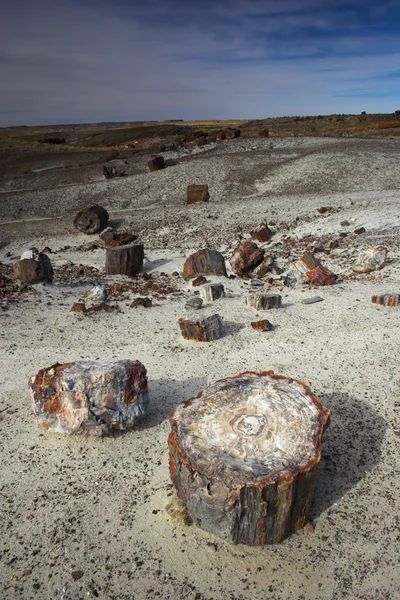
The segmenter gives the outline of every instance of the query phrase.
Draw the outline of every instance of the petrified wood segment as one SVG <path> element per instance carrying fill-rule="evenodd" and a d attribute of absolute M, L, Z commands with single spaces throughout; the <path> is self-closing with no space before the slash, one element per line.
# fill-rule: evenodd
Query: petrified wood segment
<path fill-rule="evenodd" d="M 106 247 L 106 257 L 105 272 L 108 274 L 123 274 L 131 277 L 137 274 L 140 270 L 143 264 L 144 256 L 144 248 L 142 244 L 131 245 L 112 247 Z"/>
<path fill-rule="evenodd" d="M 199 274 L 213 274 L 227 277 L 227 273 L 225 264 L 225 260 L 223 256 L 220 252 L 206 248 L 198 251 L 191 255 L 185 262 L 183 269 L 183 276 L 185 280 L 195 277 Z"/>
<path fill-rule="evenodd" d="M 256 244 L 248 241 L 242 241 L 235 249 L 230 260 L 231 267 L 233 272 L 242 277 L 245 276 L 262 262 L 264 255 L 264 251 L 259 248 Z"/>
<path fill-rule="evenodd" d="M 224 285 L 217 283 L 211 284 L 205 284 L 200 287 L 200 295 L 204 303 L 211 303 L 225 295 L 224 294 Z"/>
<path fill-rule="evenodd" d="M 379 295 L 375 295 L 371 297 L 372 304 L 373 303 L 390 307 L 400 306 L 400 294 L 391 294 L 387 293 L 389 294 Z"/>
<path fill-rule="evenodd" d="M 127 165 L 126 161 L 120 160 L 111 160 L 108 165 L 103 165 L 103 173 L 106 179 L 109 179 L 117 177 L 121 177 L 125 174 L 126 170 L 126 165 Z"/>
<path fill-rule="evenodd" d="M 201 202 L 207 202 L 209 199 L 208 185 L 188 185 L 187 188 L 187 204 L 191 204 Z"/>
<path fill-rule="evenodd" d="M 99 232 L 106 227 L 109 219 L 109 214 L 103 207 L 96 205 L 84 209 L 78 212 L 74 220 L 74 226 L 80 231 L 87 234 L 93 234 Z"/>
<path fill-rule="evenodd" d="M 171 431 L 169 438 L 170 474 L 180 497 L 187 507 L 190 516 L 196 525 L 233 542 L 251 545 L 261 545 L 279 542 L 306 524 L 314 490 L 321 453 L 321 441 L 330 413 L 304 383 L 275 374 L 271 371 L 259 373 L 246 372 L 234 377 L 223 379 L 211 385 L 196 397 L 178 405 L 170 419 Z"/>
<path fill-rule="evenodd" d="M 256 240 L 260 242 L 265 242 L 269 241 L 272 236 L 272 232 L 267 225 L 263 224 L 260 224 L 252 230 L 250 232 L 251 237 Z"/>
<path fill-rule="evenodd" d="M 273 325 L 266 319 L 262 320 L 256 321 L 255 322 L 251 322 L 251 327 L 254 329 L 262 331 L 270 331 L 273 329 Z"/>
<path fill-rule="evenodd" d="M 372 248 L 365 250 L 360 251 L 352 270 L 357 273 L 368 273 L 377 270 L 381 269 L 384 265 L 387 259 L 388 250 L 383 247 L 379 247 L 375 248 Z"/>
<path fill-rule="evenodd" d="M 36 247 L 23 253 L 19 262 L 15 263 L 13 269 L 14 277 L 19 280 L 22 284 L 27 283 L 33 283 L 41 281 L 47 281 L 52 282 L 53 278 L 53 269 L 49 258 L 45 253 L 37 251 Z"/>
<path fill-rule="evenodd" d="M 330 285 L 335 282 L 336 278 L 335 274 L 321 264 L 312 253 L 306 252 L 295 265 L 296 270 L 315 285 L 321 286 Z"/>
<path fill-rule="evenodd" d="M 33 401 L 33 409 L 40 425 L 52 432 L 72 434 L 83 433 L 102 435 L 112 430 L 123 430 L 131 427 L 145 414 L 149 400 L 147 388 L 146 368 L 138 361 L 122 360 L 114 362 L 79 361 L 63 364 L 57 364 L 39 371 L 36 376 L 30 378 L 29 385 Z"/>
<path fill-rule="evenodd" d="M 282 297 L 279 295 L 271 295 L 259 293 L 254 293 L 250 292 L 248 296 L 247 301 L 248 306 L 255 308 L 257 310 L 267 310 L 282 307 Z"/>
<path fill-rule="evenodd" d="M 161 156 L 157 156 L 149 161 L 148 164 L 149 169 L 151 172 L 154 171 L 160 170 L 165 168 L 165 161 L 163 157 Z"/>
<path fill-rule="evenodd" d="M 219 314 L 215 314 L 204 318 L 180 318 L 178 321 L 183 338 L 189 340 L 205 342 L 211 341 L 219 338 L 223 336 L 222 321 Z"/>

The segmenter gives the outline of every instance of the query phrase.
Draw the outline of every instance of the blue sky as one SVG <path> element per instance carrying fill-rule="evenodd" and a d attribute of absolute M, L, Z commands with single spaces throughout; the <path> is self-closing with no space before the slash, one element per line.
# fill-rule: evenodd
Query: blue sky
<path fill-rule="evenodd" d="M 3 4 L 0 31 L 0 125 L 43 124 L 133 120 L 260 118 L 272 116 L 372 112 L 392 112 L 400 107 L 400 0 L 371 1 L 367 0 L 273 0 L 14 0 Z"/>

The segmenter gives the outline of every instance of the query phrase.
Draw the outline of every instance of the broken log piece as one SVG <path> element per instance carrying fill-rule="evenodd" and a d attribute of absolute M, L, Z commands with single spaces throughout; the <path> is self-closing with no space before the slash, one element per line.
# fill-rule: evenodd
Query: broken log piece
<path fill-rule="evenodd" d="M 227 128 L 229 129 L 225 130 L 225 138 L 229 140 L 234 139 L 240 137 L 240 129 L 234 128 Z"/>
<path fill-rule="evenodd" d="M 114 362 L 80 361 L 63 364 L 57 364 L 40 370 L 36 376 L 30 378 L 29 385 L 33 401 L 33 409 L 40 425 L 49 431 L 58 433 L 102 435 L 114 430 L 122 430 L 130 428 L 145 414 L 149 399 L 147 385 L 146 369 L 139 361 L 122 360 Z"/>
<path fill-rule="evenodd" d="M 207 202 L 209 199 L 208 185 L 188 185 L 187 188 L 187 204 L 191 204 L 201 202 Z"/>
<path fill-rule="evenodd" d="M 260 293 L 256 293 L 250 292 L 247 299 L 247 305 L 258 310 L 267 310 L 282 307 L 282 297 L 279 295 L 271 295 Z"/>
<path fill-rule="evenodd" d="M 166 165 L 165 166 L 165 161 L 163 157 L 161 156 L 156 156 L 155 158 L 151 159 L 148 163 L 148 167 L 151 172 L 164 169 Z"/>
<path fill-rule="evenodd" d="M 273 234 L 272 232 L 267 225 L 263 224 L 260 224 L 252 230 L 250 232 L 250 236 L 254 239 L 260 242 L 265 242 L 269 241 Z"/>
<path fill-rule="evenodd" d="M 262 262 L 264 255 L 264 251 L 259 248 L 256 244 L 248 241 L 242 241 L 234 250 L 230 261 L 231 267 L 233 272 L 241 277 L 247 276 L 249 272 L 253 270 Z"/>
<path fill-rule="evenodd" d="M 185 262 L 183 269 L 183 278 L 186 280 L 201 274 L 210 274 L 219 275 L 227 277 L 227 273 L 225 264 L 225 260 L 223 256 L 220 252 L 206 248 L 198 251 L 191 255 Z"/>
<path fill-rule="evenodd" d="M 195 278 L 192 282 L 192 286 L 195 287 L 200 286 L 208 282 L 205 276 L 199 275 L 199 276 Z"/>
<path fill-rule="evenodd" d="M 144 256 L 144 248 L 142 244 L 134 244 L 130 245 L 113 247 L 110 246 L 106 247 L 106 257 L 105 270 L 106 274 L 123 274 L 131 277 L 136 275 L 140 270 L 143 264 Z"/>
<path fill-rule="evenodd" d="M 315 285 L 321 286 L 330 285 L 336 281 L 336 275 L 318 261 L 312 253 L 306 252 L 295 264 L 294 266 L 298 273 L 305 279 L 310 281 Z"/>
<path fill-rule="evenodd" d="M 386 293 L 388 294 L 379 295 L 375 295 L 371 297 L 372 304 L 373 303 L 390 307 L 400 306 L 400 294 L 392 294 Z"/>
<path fill-rule="evenodd" d="M 224 294 L 224 285 L 217 283 L 210 284 L 205 284 L 200 287 L 200 295 L 204 303 L 211 303 L 225 295 Z"/>
<path fill-rule="evenodd" d="M 106 227 L 109 217 L 107 210 L 100 206 L 96 205 L 80 210 L 74 218 L 74 226 L 83 233 L 90 234 L 98 233 L 99 232 Z"/>
<path fill-rule="evenodd" d="M 116 160 L 112 159 L 107 165 L 103 165 L 103 173 L 106 179 L 109 179 L 117 177 L 121 177 L 125 174 L 126 170 L 127 161 L 121 160 Z"/>
<path fill-rule="evenodd" d="M 381 269 L 384 265 L 387 259 L 388 250 L 383 247 L 379 247 L 375 248 L 372 248 L 365 250 L 360 251 L 355 263 L 352 268 L 355 273 L 368 273 L 377 270 Z"/>
<path fill-rule="evenodd" d="M 268 257 L 264 257 L 263 261 L 252 271 L 252 277 L 258 279 L 262 278 L 268 273 L 272 271 L 273 264 L 273 260 L 271 258 L 267 256 Z"/>
<path fill-rule="evenodd" d="M 170 420 L 171 430 L 169 438 L 170 476 L 195 525 L 236 544 L 259 545 L 277 543 L 307 524 L 320 459 L 322 435 L 328 423 L 330 413 L 306 385 L 299 381 L 277 375 L 270 371 L 258 373 L 249 372 L 217 381 L 196 397 L 178 404 Z"/>
<path fill-rule="evenodd" d="M 222 321 L 219 314 L 215 314 L 204 318 L 180 318 L 178 321 L 183 338 L 189 340 L 206 342 L 218 339 L 223 336 Z"/>
<path fill-rule="evenodd" d="M 254 329 L 262 331 L 270 331 L 273 329 L 273 325 L 266 319 L 262 320 L 256 321 L 255 322 L 251 322 L 251 327 Z"/>
<path fill-rule="evenodd" d="M 35 248 L 24 252 L 18 262 L 14 264 L 13 269 L 14 277 L 19 280 L 21 284 L 30 283 L 34 283 L 42 281 L 47 281 L 52 282 L 53 278 L 53 269 L 49 257 L 44 253 L 39 251 Z"/>

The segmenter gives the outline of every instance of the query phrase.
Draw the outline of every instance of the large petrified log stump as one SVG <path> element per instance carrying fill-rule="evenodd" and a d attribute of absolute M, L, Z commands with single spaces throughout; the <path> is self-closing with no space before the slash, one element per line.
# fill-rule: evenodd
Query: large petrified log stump
<path fill-rule="evenodd" d="M 144 248 L 142 244 L 131 244 L 133 245 L 118 246 L 114 247 L 110 246 L 106 246 L 106 255 L 105 272 L 108 274 L 123 274 L 131 277 L 136 275 L 140 270 L 143 264 L 144 256 Z"/>
<path fill-rule="evenodd" d="M 261 545 L 279 542 L 306 524 L 308 517 L 321 455 L 321 441 L 330 413 L 304 383 L 269 372 L 258 373 L 248 372 L 218 381 L 194 398 L 179 404 L 170 419 L 171 431 L 169 438 L 170 474 L 180 497 L 187 506 L 190 517 L 198 526 L 233 542 L 251 545 Z"/>
<path fill-rule="evenodd" d="M 183 278 L 186 280 L 196 276 L 199 274 L 213 274 L 227 277 L 227 273 L 225 264 L 225 260 L 223 256 L 220 252 L 206 248 L 198 251 L 189 256 L 184 265 L 183 270 Z"/>
<path fill-rule="evenodd" d="M 102 206 L 94 205 L 78 212 L 74 220 L 74 226 L 80 231 L 87 234 L 93 234 L 99 232 L 106 227 L 109 219 L 109 214 Z"/>
<path fill-rule="evenodd" d="M 65 364 L 57 364 L 40 370 L 29 382 L 33 403 L 33 409 L 40 425 L 52 432 L 73 434 L 84 433 L 95 435 L 102 435 L 112 430 L 123 430 L 131 427 L 145 414 L 149 399 L 147 385 L 146 368 L 138 361 L 123 360 L 114 362 L 79 361 Z"/>
<path fill-rule="evenodd" d="M 14 277 L 19 280 L 21 284 L 30 283 L 35 283 L 41 281 L 47 281 L 52 282 L 53 278 L 53 269 L 49 258 L 44 252 L 39 252 L 37 248 L 32 248 L 32 249 L 24 252 L 18 262 L 14 264 L 13 269 Z"/>

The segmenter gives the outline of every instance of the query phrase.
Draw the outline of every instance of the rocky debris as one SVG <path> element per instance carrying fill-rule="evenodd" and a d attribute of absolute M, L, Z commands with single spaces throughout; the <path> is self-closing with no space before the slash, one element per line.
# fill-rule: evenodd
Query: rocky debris
<path fill-rule="evenodd" d="M 195 287 L 200 286 L 206 283 L 207 283 L 207 278 L 201 275 L 197 277 L 192 281 L 192 286 Z"/>
<path fill-rule="evenodd" d="M 206 136 L 201 136 L 197 138 L 196 142 L 197 146 L 201 147 L 207 144 L 207 140 Z"/>
<path fill-rule="evenodd" d="M 101 272 L 95 267 L 80 264 L 76 265 L 69 261 L 69 262 L 55 269 L 54 274 L 54 283 L 57 285 L 61 284 L 88 283 L 97 283 L 98 279 L 104 278 L 104 272 Z"/>
<path fill-rule="evenodd" d="M 375 248 L 371 248 L 366 250 L 361 250 L 352 268 L 355 273 L 368 273 L 382 268 L 386 262 L 387 258 L 388 250 L 383 247 L 379 247 Z"/>
<path fill-rule="evenodd" d="M 331 213 L 335 213 L 336 211 L 336 209 L 332 207 L 328 207 L 324 206 L 317 209 L 317 212 L 320 214 Z"/>
<path fill-rule="evenodd" d="M 354 234 L 359 235 L 363 233 L 365 233 L 366 230 L 365 227 L 359 227 L 354 230 Z"/>
<path fill-rule="evenodd" d="M 313 296 L 315 297 L 306 298 L 302 299 L 301 302 L 303 304 L 311 304 L 320 302 L 324 300 L 322 297 L 318 296 Z"/>
<path fill-rule="evenodd" d="M 171 298 L 176 298 L 182 296 L 182 293 L 176 285 L 171 285 L 171 279 L 169 275 L 165 274 L 156 274 L 140 273 L 129 282 L 119 283 L 114 283 L 109 290 L 109 295 L 113 297 L 129 300 L 127 294 L 132 294 L 143 297 L 151 295 L 158 300 L 165 300 Z"/>
<path fill-rule="evenodd" d="M 160 170 L 165 168 L 165 161 L 163 157 L 161 156 L 156 156 L 148 162 L 148 167 L 151 172 Z"/>
<path fill-rule="evenodd" d="M 57 433 L 78 434 L 83 433 L 100 436 L 115 430 L 124 430 L 130 428 L 145 414 L 149 400 L 147 385 L 146 369 L 139 361 L 122 360 L 114 362 L 79 361 L 62 364 L 57 363 L 47 368 L 41 369 L 36 376 L 30 378 L 29 385 L 33 401 L 33 409 L 40 425 L 48 431 Z"/>
<path fill-rule="evenodd" d="M 134 299 L 130 306 L 133 308 L 148 308 L 152 306 L 152 300 L 148 297 L 139 297 Z"/>
<path fill-rule="evenodd" d="M 250 236 L 254 239 L 260 242 L 265 242 L 269 241 L 273 234 L 273 233 L 269 227 L 265 224 L 261 224 L 256 227 L 250 231 Z"/>
<path fill-rule="evenodd" d="M 260 320 L 252 322 L 251 323 L 251 327 L 254 329 L 261 331 L 270 331 L 273 329 L 273 325 L 266 319 L 262 320 Z"/>
<path fill-rule="evenodd" d="M 101 286 L 96 286 L 89 291 L 85 294 L 86 300 L 93 303 L 97 303 L 105 301 L 107 298 L 107 289 Z"/>
<path fill-rule="evenodd" d="M 246 240 L 239 243 L 239 244 L 235 249 L 230 260 L 231 267 L 233 272 L 241 277 L 247 276 L 253 270 L 262 262 L 264 255 L 264 251 L 259 248 L 256 244 Z"/>
<path fill-rule="evenodd" d="M 272 295 L 260 293 L 249 292 L 247 299 L 247 305 L 258 310 L 267 310 L 282 307 L 282 297 L 279 295 Z"/>
<path fill-rule="evenodd" d="M 187 200 L 186 202 L 188 205 L 200 202 L 205 202 L 209 201 L 208 185 L 187 185 Z"/>
<path fill-rule="evenodd" d="M 99 303 L 95 303 L 90 306 L 86 311 L 86 314 L 90 313 L 103 311 L 104 312 L 113 312 L 113 311 L 118 309 L 117 305 L 116 304 L 112 305 L 110 305 L 105 302 L 101 302 Z"/>
<path fill-rule="evenodd" d="M 126 171 L 127 161 L 121 160 L 110 160 L 107 165 L 103 165 L 103 173 L 106 179 L 109 179 L 117 177 L 122 177 Z"/>
<path fill-rule="evenodd" d="M 205 342 L 211 341 L 220 338 L 223 334 L 222 321 L 219 314 L 214 314 L 204 318 L 180 318 L 178 321 L 183 338 L 189 340 Z"/>
<path fill-rule="evenodd" d="M 142 244 L 131 244 L 127 245 L 114 247 L 108 246 L 106 248 L 106 257 L 105 270 L 106 274 L 123 274 L 131 277 L 139 273 L 144 261 L 144 248 Z"/>
<path fill-rule="evenodd" d="M 254 269 L 252 273 L 252 277 L 259 279 L 263 278 L 267 273 L 271 272 L 272 268 L 274 264 L 272 259 L 270 258 L 272 257 L 266 256 L 268 257 L 264 257 L 263 261 Z"/>
<path fill-rule="evenodd" d="M 222 254 L 218 251 L 205 248 L 194 253 L 186 259 L 183 269 L 183 278 L 186 280 L 194 277 L 199 274 L 210 274 L 219 275 L 227 277 L 227 273 L 225 264 L 225 260 Z"/>
<path fill-rule="evenodd" d="M 72 307 L 71 306 L 70 312 L 79 313 L 86 313 L 86 306 L 84 302 L 75 302 Z"/>
<path fill-rule="evenodd" d="M 211 303 L 225 295 L 224 294 L 224 286 L 219 283 L 212 283 L 210 284 L 205 284 L 200 287 L 200 294 L 202 299 L 204 303 Z"/>
<path fill-rule="evenodd" d="M 201 308 L 203 304 L 203 301 L 201 297 L 195 296 L 191 296 L 193 297 L 188 298 L 185 304 L 185 308 L 188 309 L 192 309 L 197 310 Z"/>
<path fill-rule="evenodd" d="M 372 304 L 373 303 L 378 304 L 384 306 L 391 307 L 400 306 L 400 294 L 394 294 L 386 293 L 388 294 L 379 295 L 375 295 L 371 297 Z"/>
<path fill-rule="evenodd" d="M 52 282 L 54 274 L 50 259 L 45 253 L 39 252 L 37 248 L 32 248 L 22 254 L 19 262 L 15 263 L 13 268 L 14 278 L 19 280 L 21 284 L 30 283 L 34 283 L 42 281 L 47 281 Z"/>
<path fill-rule="evenodd" d="M 234 139 L 240 137 L 240 129 L 234 128 L 227 128 L 229 129 L 225 130 L 225 138 L 228 140 Z"/>
<path fill-rule="evenodd" d="M 327 268 L 323 266 L 313 254 L 307 251 L 293 266 L 295 273 L 304 281 L 308 280 L 315 285 L 320 286 L 330 285 L 336 281 L 337 276 Z"/>
<path fill-rule="evenodd" d="M 73 224 L 76 228 L 83 233 L 90 234 L 98 233 L 106 227 L 109 219 L 109 215 L 106 209 L 98 205 L 93 205 L 93 206 L 83 209 L 76 214 Z"/>

